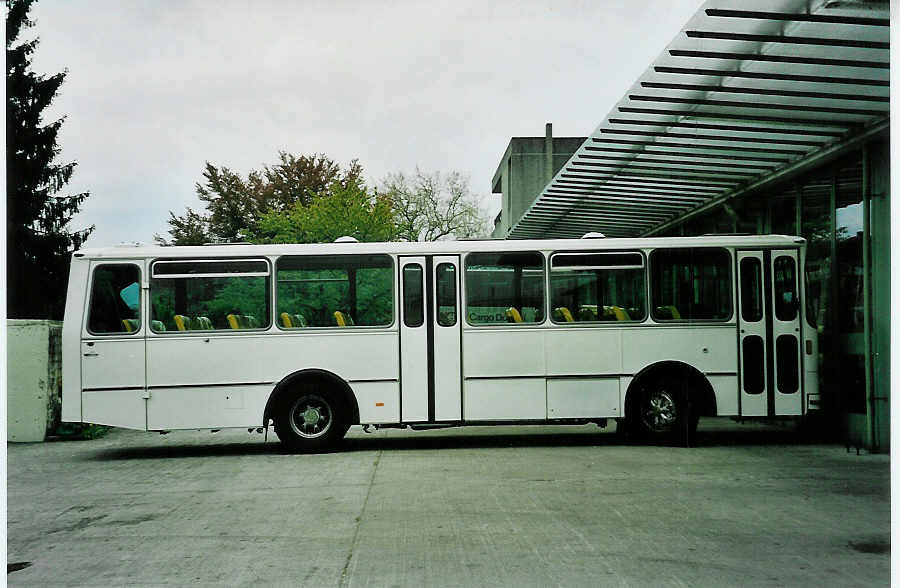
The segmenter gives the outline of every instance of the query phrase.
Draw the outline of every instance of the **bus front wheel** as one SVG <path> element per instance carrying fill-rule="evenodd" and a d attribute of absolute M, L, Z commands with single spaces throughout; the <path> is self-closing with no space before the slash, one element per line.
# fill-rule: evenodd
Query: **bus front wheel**
<path fill-rule="evenodd" d="M 316 391 L 303 391 L 287 399 L 275 416 L 275 432 L 286 449 L 293 452 L 320 452 L 332 449 L 344 435 L 347 429 L 341 405 L 329 394 Z"/>

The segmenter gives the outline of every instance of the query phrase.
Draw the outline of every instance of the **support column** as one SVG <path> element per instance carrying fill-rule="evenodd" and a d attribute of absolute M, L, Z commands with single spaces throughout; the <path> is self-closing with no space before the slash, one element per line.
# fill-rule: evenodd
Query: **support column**
<path fill-rule="evenodd" d="M 862 151 L 862 183 L 863 229 L 862 252 L 863 257 L 864 337 L 864 358 L 866 409 L 867 441 L 872 451 L 879 451 L 879 439 L 877 433 L 877 408 L 875 404 L 875 392 L 873 383 L 872 315 L 872 293 L 873 283 L 871 277 L 871 257 L 870 244 L 871 240 L 870 197 L 871 188 L 870 173 L 871 169 L 870 160 L 870 150 L 867 145 Z"/>
<path fill-rule="evenodd" d="M 545 161 L 545 185 L 551 181 L 553 176 L 553 146 L 552 123 L 548 121 L 545 126 L 545 143 L 544 147 Z"/>

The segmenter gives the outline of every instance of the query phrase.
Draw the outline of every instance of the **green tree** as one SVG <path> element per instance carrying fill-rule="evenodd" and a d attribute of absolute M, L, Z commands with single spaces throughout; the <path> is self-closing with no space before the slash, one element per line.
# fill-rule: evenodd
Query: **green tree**
<path fill-rule="evenodd" d="M 406 241 L 430 241 L 484 237 L 489 234 L 489 220 L 487 214 L 481 209 L 477 197 L 471 193 L 468 180 L 458 172 L 452 171 L 444 175 L 439 172 L 428 173 L 417 169 L 410 178 L 402 173 L 389 174 L 382 182 L 380 190 L 390 199 L 395 215 L 399 239 Z"/>
<path fill-rule="evenodd" d="M 351 236 L 362 242 L 387 241 L 394 240 L 397 233 L 391 201 L 384 195 L 371 194 L 361 181 L 357 180 L 346 184 L 336 181 L 332 182 L 326 191 L 313 197 L 309 204 L 305 205 L 299 200 L 286 211 L 273 210 L 263 215 L 258 224 L 258 229 L 251 237 L 251 241 L 258 243 L 304 243 L 331 242 L 342 236 Z"/>
<path fill-rule="evenodd" d="M 296 156 L 282 151 L 278 153 L 279 161 L 273 165 L 264 165 L 261 170 L 251 170 L 246 177 L 224 166 L 215 166 L 207 161 L 203 174 L 204 181 L 194 185 L 197 195 L 206 210 L 198 213 L 187 207 L 185 215 L 177 216 L 170 210 L 169 227 L 170 240 L 156 234 L 155 240 L 163 244 L 192 245 L 218 241 L 231 242 L 245 240 L 258 231 L 258 224 L 263 215 L 273 211 L 288 211 L 297 203 L 305 207 L 334 183 L 346 188 L 361 182 L 362 167 L 354 160 L 346 170 L 323 154 L 304 155 Z"/>
<path fill-rule="evenodd" d="M 27 18 L 33 0 L 6 0 L 6 68 L 7 264 L 7 315 L 12 318 L 63 318 L 70 252 L 79 248 L 93 230 L 93 226 L 75 232 L 69 228 L 69 223 L 89 194 L 58 195 L 73 175 L 76 163 L 53 163 L 60 152 L 56 137 L 66 117 L 44 124 L 43 112 L 56 96 L 66 76 L 66 71 L 48 76 L 39 75 L 31 70 L 31 60 L 39 40 L 19 41 L 20 33 L 34 24 Z"/>

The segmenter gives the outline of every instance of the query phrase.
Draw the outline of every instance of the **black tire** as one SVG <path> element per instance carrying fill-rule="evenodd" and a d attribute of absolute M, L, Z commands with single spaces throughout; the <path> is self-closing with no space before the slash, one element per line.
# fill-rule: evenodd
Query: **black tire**
<path fill-rule="evenodd" d="M 636 400 L 631 406 L 627 416 L 627 431 L 630 436 L 638 440 L 658 444 L 667 444 L 685 446 L 693 442 L 700 416 L 688 400 L 687 382 L 678 378 L 657 378 L 639 391 Z"/>
<path fill-rule="evenodd" d="M 341 402 L 337 400 L 335 395 L 315 387 L 301 389 L 283 399 L 274 417 L 275 431 L 284 448 L 289 452 L 306 453 L 324 452 L 334 449 L 348 430 L 346 412 Z"/>

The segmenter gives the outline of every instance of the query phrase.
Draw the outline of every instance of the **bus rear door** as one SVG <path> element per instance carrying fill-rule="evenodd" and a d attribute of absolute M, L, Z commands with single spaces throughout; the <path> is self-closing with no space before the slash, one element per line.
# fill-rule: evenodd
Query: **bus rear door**
<path fill-rule="evenodd" d="M 740 367 L 740 416 L 774 416 L 802 414 L 802 405 L 800 348 L 801 332 L 797 272 L 797 250 L 777 250 L 773 251 L 739 251 L 737 255 L 738 264 L 739 306 L 738 328 Z"/>

